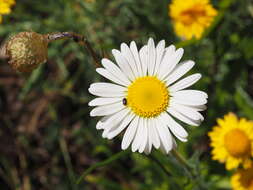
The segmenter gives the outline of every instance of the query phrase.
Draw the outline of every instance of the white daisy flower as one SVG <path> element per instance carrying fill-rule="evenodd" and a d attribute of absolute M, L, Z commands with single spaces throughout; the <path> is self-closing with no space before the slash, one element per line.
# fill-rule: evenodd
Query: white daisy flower
<path fill-rule="evenodd" d="M 121 44 L 120 50 L 111 50 L 117 65 L 108 59 L 102 59 L 103 68 L 95 69 L 98 73 L 114 83 L 101 82 L 91 84 L 89 90 L 90 93 L 99 97 L 89 102 L 89 106 L 96 106 L 90 113 L 91 116 L 102 116 L 101 120 L 97 123 L 96 128 L 103 130 L 102 137 L 112 139 L 126 129 L 123 138 L 121 146 L 125 151 L 130 145 L 133 152 L 137 151 L 149 154 L 153 146 L 157 149 L 159 148 L 168 154 L 176 144 L 173 136 L 184 142 L 187 141 L 188 134 L 184 128 L 174 118 L 190 125 L 198 126 L 204 118 L 199 112 L 206 108 L 207 98 L 207 94 L 201 91 L 185 89 L 195 83 L 201 78 L 201 74 L 193 74 L 185 78 L 177 81 L 193 67 L 195 63 L 189 60 L 179 63 L 184 51 L 182 48 L 176 49 L 174 45 L 165 48 L 165 40 L 160 41 L 155 47 L 154 40 L 150 38 L 147 45 L 144 46 L 138 51 L 135 41 L 130 43 L 130 47 L 124 43 Z"/>

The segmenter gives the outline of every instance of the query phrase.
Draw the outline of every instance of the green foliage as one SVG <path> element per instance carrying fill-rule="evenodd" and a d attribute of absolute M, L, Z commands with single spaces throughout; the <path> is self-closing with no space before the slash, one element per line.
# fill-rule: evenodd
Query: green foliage
<path fill-rule="evenodd" d="M 92 82 L 104 80 L 95 71 L 93 61 L 84 47 L 70 40 L 57 41 L 49 45 L 48 56 L 48 62 L 29 75 L 15 73 L 6 63 L 1 62 L 0 69 L 0 135 L 1 139 L 0 150 L 0 189 L 46 189 L 65 190 L 70 189 L 77 190 L 81 189 L 116 190 L 169 190 L 182 189 L 189 190 L 220 189 L 229 189 L 230 173 L 225 170 L 223 165 L 211 160 L 209 142 L 207 134 L 216 123 L 216 118 L 220 117 L 229 112 L 233 112 L 242 117 L 253 119 L 253 40 L 252 36 L 253 28 L 252 5 L 250 0 L 238 1 L 222 0 L 213 2 L 214 6 L 221 10 L 213 26 L 205 33 L 205 37 L 199 41 L 193 40 L 181 42 L 174 34 L 171 21 L 168 16 L 167 6 L 170 1 L 160 0 L 156 1 L 150 0 L 141 1 L 131 0 L 95 0 L 91 2 L 83 0 L 22 0 L 18 0 L 10 15 L 4 16 L 4 20 L 0 27 L 0 40 L 3 41 L 9 36 L 22 31 L 33 31 L 44 34 L 53 32 L 70 31 L 80 33 L 88 38 L 97 53 L 111 57 L 111 49 L 119 47 L 120 43 L 135 40 L 140 47 L 145 43 L 149 37 L 154 37 L 156 42 L 165 38 L 167 46 L 172 43 L 179 47 L 184 45 L 185 53 L 183 59 L 195 60 L 196 64 L 192 72 L 200 72 L 204 78 L 194 87 L 206 91 L 209 96 L 208 110 L 204 113 L 206 119 L 200 127 L 185 127 L 190 134 L 188 143 L 178 142 L 178 150 L 185 157 L 186 161 L 192 172 L 190 172 L 171 155 L 165 155 L 158 151 L 154 151 L 150 156 L 127 152 L 121 152 L 120 145 L 122 136 L 110 141 L 102 139 L 101 132 L 95 129 L 97 118 L 90 118 L 88 103 L 92 98 L 87 89 Z M 84 173 L 85 177 L 77 184 L 77 179 Z"/>

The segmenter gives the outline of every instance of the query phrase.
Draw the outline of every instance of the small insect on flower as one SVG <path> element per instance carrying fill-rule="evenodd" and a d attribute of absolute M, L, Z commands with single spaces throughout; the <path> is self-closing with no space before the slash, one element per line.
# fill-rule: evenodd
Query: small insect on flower
<path fill-rule="evenodd" d="M 117 65 L 108 59 L 102 59 L 102 67 L 95 70 L 100 74 L 114 83 L 106 83 L 104 82 L 91 84 L 89 90 L 90 93 L 99 97 L 89 102 L 89 106 L 96 106 L 90 113 L 91 116 L 102 116 L 101 120 L 97 123 L 96 129 L 103 129 L 102 137 L 112 139 L 126 129 L 121 146 L 124 151 L 132 144 L 132 151 L 144 152 L 148 155 L 151 151 L 153 146 L 160 149 L 165 153 L 169 153 L 176 144 L 172 134 L 177 138 L 183 142 L 187 141 L 188 132 L 176 121 L 172 118 L 174 117 L 190 125 L 198 126 L 202 122 L 204 118 L 199 112 L 204 110 L 207 102 L 207 94 L 201 91 L 185 89 L 195 83 L 201 78 L 201 74 L 193 74 L 181 80 L 178 80 L 194 66 L 194 62 L 189 60 L 179 63 L 183 53 L 183 48 L 176 49 L 174 45 L 165 48 L 165 40 L 161 40 L 156 47 L 152 38 L 150 38 L 147 45 L 138 50 L 135 42 L 131 42 L 129 47 L 126 43 L 121 44 L 121 50 L 112 50 Z"/>
<path fill-rule="evenodd" d="M 125 98 L 123 98 L 122 102 L 124 103 L 122 104 L 126 106 L 127 104 L 127 99 Z"/>

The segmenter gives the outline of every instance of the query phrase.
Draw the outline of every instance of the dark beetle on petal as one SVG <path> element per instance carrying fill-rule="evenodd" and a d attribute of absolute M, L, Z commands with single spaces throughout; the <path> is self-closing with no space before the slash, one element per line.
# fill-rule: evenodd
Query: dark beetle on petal
<path fill-rule="evenodd" d="M 127 103 L 127 99 L 125 98 L 123 98 L 123 105 L 125 105 L 126 107 Z"/>

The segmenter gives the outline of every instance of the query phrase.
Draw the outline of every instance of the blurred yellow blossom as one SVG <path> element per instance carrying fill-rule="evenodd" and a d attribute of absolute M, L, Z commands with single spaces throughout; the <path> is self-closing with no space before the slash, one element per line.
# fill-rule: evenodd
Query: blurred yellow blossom
<path fill-rule="evenodd" d="M 218 125 L 219 126 L 215 126 L 211 132 L 208 133 L 211 139 L 212 155 L 214 160 L 217 160 L 222 163 L 226 163 L 226 169 L 230 170 L 236 168 L 241 164 L 245 168 L 249 168 L 252 164 L 251 157 L 253 154 L 253 122 L 249 121 L 244 118 L 238 119 L 236 115 L 232 113 L 230 113 L 226 115 L 225 114 L 224 119 L 217 119 Z"/>
<path fill-rule="evenodd" d="M 217 14 L 217 10 L 213 8 L 214 7 L 210 4 L 209 0 L 172 0 L 172 2 L 169 6 L 169 15 L 172 19 L 173 20 L 174 30 L 177 35 L 183 39 L 187 39 L 188 40 L 194 38 L 200 39 L 205 29 L 210 26 L 214 18 Z"/>
<path fill-rule="evenodd" d="M 11 11 L 11 6 L 15 4 L 15 0 L 0 0 L 0 24 L 2 21 L 2 15 L 9 14 Z"/>
<path fill-rule="evenodd" d="M 252 167 L 248 169 L 240 169 L 237 171 L 235 173 L 232 177 L 231 180 L 231 182 L 233 190 L 253 190 L 253 167 Z"/>

